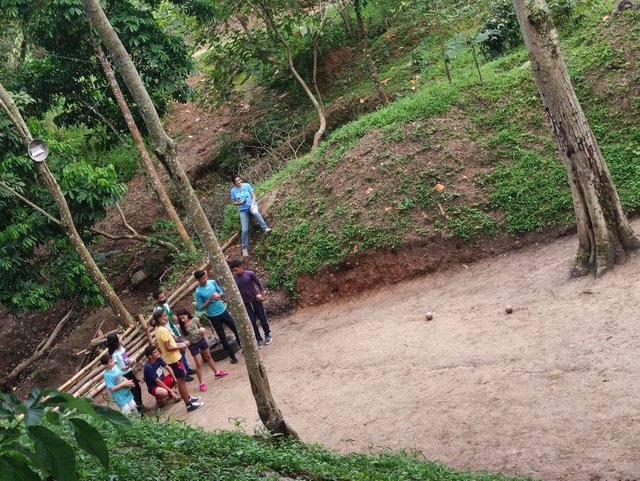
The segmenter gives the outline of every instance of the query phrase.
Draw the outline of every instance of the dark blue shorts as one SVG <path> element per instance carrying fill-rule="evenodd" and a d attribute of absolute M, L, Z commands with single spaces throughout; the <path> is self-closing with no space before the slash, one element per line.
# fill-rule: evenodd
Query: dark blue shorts
<path fill-rule="evenodd" d="M 205 350 L 209 348 L 207 340 L 203 337 L 202 337 L 198 343 L 189 345 L 189 349 L 193 357 L 199 354 L 200 354 L 200 352 Z"/>

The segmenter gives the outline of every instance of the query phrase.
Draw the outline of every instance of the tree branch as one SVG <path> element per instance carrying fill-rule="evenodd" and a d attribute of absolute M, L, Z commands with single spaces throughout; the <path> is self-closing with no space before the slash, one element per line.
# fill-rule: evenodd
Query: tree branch
<path fill-rule="evenodd" d="M 49 348 L 61 330 L 64 325 L 69 319 L 75 310 L 72 308 L 62 319 L 57 325 L 47 340 L 40 344 L 34 354 L 27 359 L 18 364 L 5 379 L 4 384 L 5 387 L 9 386 L 19 375 L 25 369 L 33 363 L 42 357 Z"/>

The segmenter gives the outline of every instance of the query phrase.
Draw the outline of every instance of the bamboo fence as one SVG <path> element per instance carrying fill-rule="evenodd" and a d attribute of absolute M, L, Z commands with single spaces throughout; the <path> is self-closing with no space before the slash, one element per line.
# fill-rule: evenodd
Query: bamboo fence
<path fill-rule="evenodd" d="M 100 357 L 108 351 L 103 348 L 96 357 L 57 389 L 72 393 L 75 397 L 84 397 L 93 398 L 103 391 L 105 387 L 103 376 L 105 367 L 99 362 Z M 121 334 L 122 345 L 126 347 L 129 357 L 134 359 L 138 362 L 144 358 L 144 350 L 150 344 L 155 344 L 155 333 L 150 329 L 151 315 L 145 316 L 139 314 L 138 319 Z M 168 298 L 168 303 L 173 304 L 181 300 L 196 288 L 198 283 L 191 278 L 176 289 Z M 237 232 L 221 247 L 223 252 L 235 241 L 238 236 Z M 200 266 L 198 270 L 204 270 L 209 268 L 208 262 Z"/>

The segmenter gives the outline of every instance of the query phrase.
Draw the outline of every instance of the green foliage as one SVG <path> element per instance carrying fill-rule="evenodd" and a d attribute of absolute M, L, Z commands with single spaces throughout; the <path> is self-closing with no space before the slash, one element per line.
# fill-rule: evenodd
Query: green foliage
<path fill-rule="evenodd" d="M 49 389 L 44 390 L 34 389 L 24 401 L 12 394 L 0 393 L 0 478 L 10 480 L 38 481 L 43 477 L 60 481 L 75 481 L 79 479 L 77 465 L 78 460 L 85 461 L 83 456 L 75 457 L 79 448 L 99 461 L 100 465 L 93 468 L 94 473 L 104 476 L 106 471 L 110 466 L 110 456 L 103 434 L 86 420 L 107 421 L 118 426 L 127 426 L 130 422 L 119 413 L 101 406 L 95 406 L 86 399 L 76 399 L 72 395 Z M 73 441 L 70 436 L 69 427 L 73 433 Z"/>
<path fill-rule="evenodd" d="M 67 124 L 84 123 L 90 126 L 103 124 L 100 114 L 110 120 L 113 124 L 124 130 L 124 122 L 119 109 L 109 90 L 102 70 L 95 56 L 85 15 L 79 0 L 60 0 L 45 3 L 39 8 L 34 8 L 30 3 L 23 0 L 13 0 L 8 4 L 0 4 L 0 16 L 13 8 L 12 2 L 18 2 L 27 14 L 16 20 L 26 37 L 28 54 L 14 72 L 7 72 L 6 78 L 0 77 L 10 90 L 25 90 L 38 101 L 27 111 L 31 115 L 41 115 L 59 104 L 61 97 L 66 100 L 58 121 Z M 185 78 L 193 72 L 193 63 L 188 50 L 181 38 L 165 33 L 158 25 L 147 2 L 134 2 L 127 0 L 114 0 L 107 3 L 106 13 L 130 54 L 160 115 L 166 111 L 171 100 L 184 101 L 192 96 L 192 91 Z M 122 88 L 130 106 L 134 105 L 126 90 Z"/>
<path fill-rule="evenodd" d="M 490 5 L 492 16 L 483 24 L 475 40 L 480 44 L 481 51 L 487 59 L 494 58 L 504 54 L 509 50 L 519 45 L 522 41 L 521 33 L 516 15 L 511 0 L 493 0 Z"/>
<path fill-rule="evenodd" d="M 111 473 L 119 479 L 165 479 L 169 471 L 172 481 L 192 481 L 196 479 L 219 479 L 243 481 L 275 480 L 284 478 L 345 481 L 368 480 L 373 481 L 442 479 L 457 481 L 473 479 L 479 481 L 509 481 L 524 478 L 512 478 L 500 475 L 454 471 L 441 464 L 425 461 L 418 453 L 386 451 L 378 455 L 362 454 L 340 455 L 317 445 L 308 445 L 265 435 L 253 437 L 234 431 L 208 432 L 196 427 L 170 420 L 161 424 L 147 419 L 133 422 L 132 429 L 110 431 L 108 441 L 111 451 Z M 86 462 L 81 467 L 84 473 L 83 480 L 96 481 L 104 479 L 102 470 L 94 463 Z"/>
<path fill-rule="evenodd" d="M 64 232 L 60 227 L 0 187 L 0 304 L 13 309 L 46 309 L 60 298 L 75 298 L 87 305 L 100 305 L 103 300 L 98 288 L 94 285 Z M 91 129 L 73 128 L 64 128 L 44 130 L 44 123 L 29 121 L 34 133 L 49 141 L 50 155 L 47 163 L 61 186 L 77 227 L 82 232 L 104 216 L 106 207 L 120 200 L 125 188 L 118 180 L 113 166 L 95 167 L 84 161 L 86 138 L 91 135 Z M 34 163 L 25 154 L 22 146 L 18 145 L 0 159 L 0 179 L 22 195 L 55 217 L 59 217 L 55 203 L 47 190 L 38 182 Z"/>

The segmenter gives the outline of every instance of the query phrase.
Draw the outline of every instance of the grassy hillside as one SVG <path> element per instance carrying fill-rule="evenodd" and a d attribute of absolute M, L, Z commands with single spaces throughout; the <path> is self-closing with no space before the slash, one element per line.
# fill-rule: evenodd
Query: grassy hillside
<path fill-rule="evenodd" d="M 479 235 L 520 234 L 573 224 L 571 197 L 566 177 L 543 113 L 524 46 L 481 66 L 484 83 L 480 83 L 469 51 L 461 48 L 452 60 L 453 84 L 449 84 L 443 76 L 436 39 L 429 33 L 416 47 L 384 66 L 382 76 L 407 85 L 390 105 L 335 130 L 316 152 L 289 163 L 286 169 L 258 187 L 260 192 L 277 191 L 278 198 L 270 213 L 275 230 L 257 249 L 271 275 L 271 284 L 295 290 L 296 278 L 303 273 L 311 273 L 324 266 L 338 266 L 349 256 L 378 248 L 391 249 L 438 236 L 454 237 L 473 242 Z M 613 1 L 580 2 L 574 15 L 580 23 L 569 20 L 560 26 L 562 45 L 574 85 L 607 161 L 627 213 L 636 212 L 640 206 L 640 129 L 635 125 L 638 117 L 637 64 L 640 41 L 639 12 L 630 12 L 602 20 L 613 9 Z M 432 59 L 417 76 L 405 62 L 419 53 Z M 448 26 L 449 33 L 467 29 L 473 10 Z M 382 40 L 396 37 L 387 33 L 378 37 Z M 418 27 L 407 19 L 407 29 Z"/>
<path fill-rule="evenodd" d="M 130 428 L 117 431 L 112 429 L 106 438 L 111 454 L 110 479 L 129 480 L 156 480 L 189 481 L 210 479 L 247 481 L 254 480 L 366 480 L 371 481 L 398 480 L 503 481 L 521 479 L 497 475 L 456 471 L 439 464 L 426 461 L 413 454 L 402 452 L 388 452 L 378 455 L 354 454 L 346 456 L 337 454 L 318 446 L 311 446 L 263 437 L 250 437 L 239 432 L 228 431 L 213 433 L 172 421 L 160 424 L 147 420 L 135 422 Z M 104 470 L 92 457 L 81 457 L 80 480 L 107 480 Z"/>

